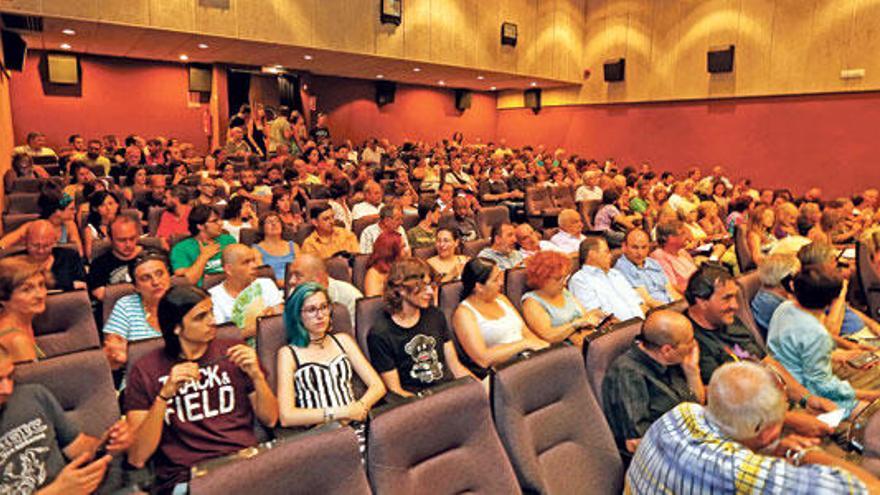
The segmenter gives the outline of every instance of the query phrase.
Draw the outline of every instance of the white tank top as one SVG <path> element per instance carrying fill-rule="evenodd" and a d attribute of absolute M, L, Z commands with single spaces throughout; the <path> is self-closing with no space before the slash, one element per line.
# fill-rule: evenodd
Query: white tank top
<path fill-rule="evenodd" d="M 474 313 L 482 337 L 487 347 L 491 347 L 502 344 L 506 344 L 519 341 L 523 339 L 522 330 L 523 323 L 512 306 L 508 303 L 499 298 L 497 301 L 504 310 L 503 316 L 497 319 L 489 319 L 484 316 L 466 300 L 460 304 Z"/>

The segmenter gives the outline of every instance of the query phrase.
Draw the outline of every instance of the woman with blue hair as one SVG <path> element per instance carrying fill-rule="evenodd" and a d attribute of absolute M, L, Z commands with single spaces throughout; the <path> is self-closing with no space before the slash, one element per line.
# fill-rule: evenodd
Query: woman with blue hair
<path fill-rule="evenodd" d="M 382 380 L 350 336 L 343 333 L 331 334 L 331 305 L 325 288 L 319 284 L 309 282 L 298 285 L 286 302 L 283 318 L 285 323 L 288 345 L 279 349 L 277 362 L 278 392 L 281 425 L 285 427 L 318 425 L 332 421 L 355 422 L 364 421 L 370 408 L 386 394 Z M 355 397 L 352 387 L 353 371 L 366 384 L 367 390 L 359 399 Z"/>

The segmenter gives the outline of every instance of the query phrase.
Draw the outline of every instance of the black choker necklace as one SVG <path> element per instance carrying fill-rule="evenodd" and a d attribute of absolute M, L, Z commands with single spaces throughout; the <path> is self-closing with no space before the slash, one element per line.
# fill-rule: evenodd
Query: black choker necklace
<path fill-rule="evenodd" d="M 323 344 L 327 338 L 327 334 L 325 334 L 319 338 L 311 339 L 310 338 L 310 343 L 320 345 L 318 346 L 323 346 Z"/>

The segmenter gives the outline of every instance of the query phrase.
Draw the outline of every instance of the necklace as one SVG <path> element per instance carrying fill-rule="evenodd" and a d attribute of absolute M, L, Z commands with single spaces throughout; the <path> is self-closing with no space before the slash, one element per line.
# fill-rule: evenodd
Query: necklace
<path fill-rule="evenodd" d="M 323 348 L 325 342 L 327 337 L 327 336 L 326 332 L 325 334 L 318 338 L 313 339 L 309 339 L 311 344 L 315 344 L 320 347 Z"/>

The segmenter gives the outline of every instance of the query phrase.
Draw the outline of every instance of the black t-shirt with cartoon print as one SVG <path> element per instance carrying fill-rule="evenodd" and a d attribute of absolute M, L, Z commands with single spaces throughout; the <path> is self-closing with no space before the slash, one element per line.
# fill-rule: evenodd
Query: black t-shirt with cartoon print
<path fill-rule="evenodd" d="M 0 493 L 30 494 L 53 481 L 67 463 L 61 450 L 74 441 L 81 431 L 66 417 L 62 408 L 48 389 L 38 384 L 16 384 L 14 390 L 4 405 L 0 407 Z"/>
<path fill-rule="evenodd" d="M 444 350 L 444 344 L 451 339 L 444 314 L 434 306 L 421 310 L 420 320 L 410 328 L 404 328 L 395 323 L 387 312 L 383 312 L 374 324 L 368 337 L 368 345 L 372 364 L 379 374 L 397 369 L 402 388 L 409 392 L 416 393 L 422 390 L 450 380 L 452 376 L 446 365 Z"/>

